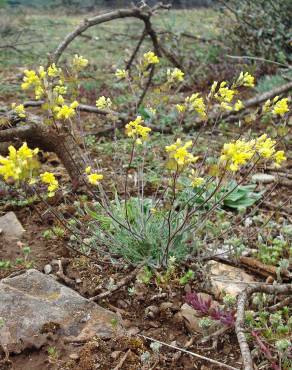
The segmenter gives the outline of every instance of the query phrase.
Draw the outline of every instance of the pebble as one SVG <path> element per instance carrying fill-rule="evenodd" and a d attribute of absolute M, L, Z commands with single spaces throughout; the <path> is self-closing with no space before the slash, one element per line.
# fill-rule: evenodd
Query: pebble
<path fill-rule="evenodd" d="M 159 312 L 159 308 L 157 306 L 153 305 L 146 307 L 145 310 L 145 316 L 150 318 L 154 318 Z"/>
<path fill-rule="evenodd" d="M 52 271 L 52 266 L 50 264 L 46 264 L 44 267 L 44 271 L 46 275 L 47 273 L 47 275 L 51 273 Z"/>
<path fill-rule="evenodd" d="M 164 302 L 160 304 L 160 311 L 165 311 L 172 308 L 173 307 L 173 303 L 171 302 Z"/>
<path fill-rule="evenodd" d="M 257 173 L 252 176 L 252 181 L 258 183 L 267 184 L 271 183 L 275 181 L 275 176 L 269 174 L 261 173 Z"/>
<path fill-rule="evenodd" d="M 69 358 L 73 360 L 78 360 L 79 359 L 79 355 L 77 353 L 73 353 L 69 355 Z"/>

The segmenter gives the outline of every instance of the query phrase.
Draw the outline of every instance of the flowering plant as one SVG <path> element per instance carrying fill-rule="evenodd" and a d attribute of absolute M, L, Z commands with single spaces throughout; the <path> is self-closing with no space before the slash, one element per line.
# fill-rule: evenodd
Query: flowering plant
<path fill-rule="evenodd" d="M 201 232 L 206 222 L 227 197 L 241 185 L 258 164 L 270 163 L 277 168 L 286 158 L 283 150 L 278 150 L 278 142 L 264 134 L 257 137 L 240 137 L 223 145 L 219 158 L 210 165 L 208 150 L 203 157 L 196 153 L 196 147 L 201 131 L 207 125 L 212 107 L 217 113 L 214 129 L 223 113 L 244 109 L 244 103 L 239 99 L 240 89 L 252 88 L 255 83 L 254 77 L 247 72 L 242 72 L 231 84 L 226 81 L 214 82 L 205 96 L 197 92 L 192 93 L 177 104 L 170 99 L 175 88 L 178 92 L 184 81 L 184 73 L 177 68 L 164 71 L 160 69 L 160 80 L 154 84 L 151 101 L 146 101 L 145 90 L 151 84 L 154 68 L 159 68 L 160 60 L 153 52 L 146 52 L 136 67 L 136 72 L 120 69 L 115 72 L 116 79 L 132 92 L 134 99 L 134 112 L 126 124 L 124 132 L 130 147 L 128 164 L 125 171 L 123 195 L 117 191 L 113 200 L 104 190 L 102 183 L 108 178 L 90 162 L 78 169 L 82 183 L 87 187 L 89 195 L 95 199 L 95 203 L 86 205 L 78 209 L 82 215 L 88 214 L 93 218 L 89 224 L 76 223 L 70 230 L 72 235 L 71 242 L 91 248 L 98 248 L 100 253 L 117 254 L 135 263 L 143 261 L 157 265 L 167 266 L 171 256 L 179 260 L 198 252 L 198 248 L 202 245 Z M 40 67 L 37 71 L 26 71 L 22 86 L 24 90 L 32 90 L 37 100 L 42 98 L 42 108 L 46 116 L 45 122 L 54 132 L 68 131 L 78 138 L 78 111 L 79 103 L 75 99 L 80 71 L 88 65 L 88 61 L 81 56 L 75 55 L 71 65 L 71 74 L 66 73 L 54 63 L 47 68 Z M 159 120 L 159 114 L 169 109 L 179 125 L 172 142 L 164 147 L 160 159 L 162 172 L 155 191 L 149 197 L 145 197 L 145 159 L 147 148 L 153 137 L 154 123 Z M 10 180 L 26 182 L 32 185 L 39 180 L 47 186 L 48 196 L 53 196 L 60 186 L 55 175 L 46 171 L 38 177 L 36 161 L 37 149 L 31 150 L 24 144 L 19 153 L 12 147 L 8 158 L 1 158 L 0 173 L 6 182 Z M 263 110 L 284 121 L 289 108 L 287 100 L 278 98 L 264 104 Z M 96 106 L 107 116 L 116 116 L 115 106 L 110 97 L 102 96 L 96 100 Z M 200 119 L 201 128 L 195 137 L 183 137 L 182 128 L 187 119 Z M 140 164 L 137 169 L 136 189 L 129 189 L 130 173 L 137 158 Z M 23 120 L 27 116 L 23 106 L 15 105 L 13 110 Z M 235 176 L 239 179 L 228 192 L 219 193 Z M 142 101 L 147 109 L 147 115 L 141 108 Z M 137 94 L 139 87 L 143 90 L 141 95 Z M 198 204 L 199 198 L 204 200 Z M 180 197 L 183 192 L 186 196 Z"/>

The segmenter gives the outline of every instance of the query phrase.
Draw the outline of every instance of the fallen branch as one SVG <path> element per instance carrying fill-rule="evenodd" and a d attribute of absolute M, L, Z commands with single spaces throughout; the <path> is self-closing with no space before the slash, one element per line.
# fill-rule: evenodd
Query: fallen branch
<path fill-rule="evenodd" d="M 241 256 L 239 260 L 243 264 L 248 267 L 253 271 L 265 277 L 272 275 L 275 277 L 277 276 L 277 270 L 276 266 L 270 265 L 265 264 L 255 258 L 243 256 Z M 288 271 L 282 271 L 281 274 L 283 277 L 290 278 L 292 277 L 291 274 L 290 275 Z"/>
<path fill-rule="evenodd" d="M 246 340 L 244 325 L 245 308 L 248 299 L 253 293 L 258 292 L 262 292 L 268 294 L 285 294 L 292 293 L 292 284 L 270 285 L 264 283 L 260 284 L 250 285 L 239 294 L 237 304 L 237 316 L 235 324 L 235 329 L 243 360 L 244 370 L 254 370 L 253 362 L 250 350 Z"/>

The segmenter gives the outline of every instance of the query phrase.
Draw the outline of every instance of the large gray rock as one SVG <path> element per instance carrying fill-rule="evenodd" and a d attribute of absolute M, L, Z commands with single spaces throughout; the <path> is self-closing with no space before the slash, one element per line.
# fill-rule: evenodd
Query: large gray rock
<path fill-rule="evenodd" d="M 17 218 L 14 212 L 9 212 L 5 214 L 6 215 L 0 217 L 0 229 L 2 230 L 3 236 L 7 239 L 15 240 L 19 240 L 22 236 L 25 231 L 21 224 Z"/>
<path fill-rule="evenodd" d="M 24 349 L 30 347 L 41 347 L 46 341 L 47 333 L 53 331 L 61 335 L 66 342 L 79 342 L 86 341 L 95 336 L 103 338 L 109 338 L 121 328 L 118 318 L 115 314 L 82 297 L 75 291 L 67 287 L 62 285 L 52 277 L 44 274 L 36 270 L 32 269 L 20 275 L 14 277 L 3 279 L 0 283 L 0 344 L 9 352 L 19 353 Z"/>

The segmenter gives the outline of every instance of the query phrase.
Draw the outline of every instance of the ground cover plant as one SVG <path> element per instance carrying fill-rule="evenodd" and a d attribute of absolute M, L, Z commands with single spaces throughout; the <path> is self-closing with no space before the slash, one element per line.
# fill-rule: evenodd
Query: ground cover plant
<path fill-rule="evenodd" d="M 160 21 L 168 29 L 176 24 L 171 17 L 161 18 L 151 24 L 152 17 L 157 15 L 158 8 L 135 8 L 111 13 L 106 19 L 129 14 L 145 22 L 145 29 L 129 59 L 117 54 L 112 65 L 100 79 L 94 79 L 95 61 L 75 47 L 76 39 L 88 25 L 100 24 L 103 14 L 77 26 L 46 60 L 24 69 L 16 98 L 9 98 L 9 106 L 1 116 L 0 142 L 11 142 L 4 147 L 0 160 L 1 190 L 3 210 L 18 209 L 24 220 L 28 209 L 45 222 L 37 233 L 46 247 L 65 245 L 72 253 L 58 260 L 46 258 L 45 273 L 51 273 L 53 264 L 59 267 L 56 277 L 82 294 L 134 320 L 141 317 L 139 335 L 111 341 L 109 346 L 98 340 L 88 341 L 78 356 L 65 357 L 57 342 L 49 342 L 46 348 L 47 360 L 52 368 L 93 368 L 99 362 L 103 368 L 109 367 L 109 357 L 114 359 L 116 368 L 190 368 L 192 356 L 214 368 L 222 367 L 252 369 L 255 363 L 263 368 L 287 369 L 291 368 L 291 298 L 291 228 L 289 184 L 290 148 L 289 85 L 249 99 L 256 85 L 252 66 L 240 65 L 230 78 L 210 79 L 202 87 L 200 78 L 194 86 L 192 64 L 187 64 L 188 43 L 177 46 L 186 55 L 170 54 L 165 48 L 165 34 L 155 29 Z M 209 262 L 215 260 L 235 266 L 243 266 L 267 278 L 266 283 L 247 283 L 237 297 L 224 291 L 205 297 L 200 295 L 211 275 Z M 1 254 L 0 265 L 1 277 L 19 268 L 44 267 L 34 255 L 34 238 L 32 233 L 29 242 L 19 246 L 22 256 L 17 259 Z M 200 342 L 192 331 L 190 345 L 183 323 L 185 303 L 199 318 L 197 329 L 202 331 L 203 342 L 212 341 L 214 347 L 207 349 L 208 357 L 186 349 Z M 218 342 L 220 334 L 232 341 L 237 336 L 239 346 L 229 352 L 223 362 Z M 267 170 L 277 175 L 267 186 L 259 175 Z M 170 344 L 162 330 L 175 331 L 178 342 Z M 176 43 L 185 32 L 181 29 L 177 36 L 170 36 L 170 43 Z M 164 352 L 168 345 L 181 356 Z M 277 192 L 279 186 L 287 187 L 289 193 Z M 112 358 L 109 347 L 121 353 Z M 64 58 L 66 48 L 74 53 Z M 129 313 L 130 306 L 137 306 L 137 311 Z M 272 208 L 273 212 L 263 212 L 263 207 Z M 188 341 L 180 345 L 180 335 Z M 215 327 L 217 331 L 210 335 L 210 329 Z M 112 321 L 113 329 L 120 323 Z"/>

